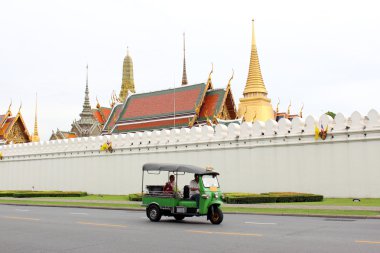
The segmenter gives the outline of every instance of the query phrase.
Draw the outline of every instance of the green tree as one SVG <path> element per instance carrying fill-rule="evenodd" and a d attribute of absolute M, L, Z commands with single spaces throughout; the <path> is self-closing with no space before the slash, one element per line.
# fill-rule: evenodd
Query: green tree
<path fill-rule="evenodd" d="M 324 114 L 326 114 L 330 116 L 334 119 L 336 115 L 334 112 L 329 111 Z"/>

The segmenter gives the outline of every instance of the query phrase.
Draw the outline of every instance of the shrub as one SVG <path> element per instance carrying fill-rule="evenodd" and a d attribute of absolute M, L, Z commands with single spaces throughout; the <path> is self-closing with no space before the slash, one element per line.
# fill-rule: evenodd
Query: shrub
<path fill-rule="evenodd" d="M 224 200 L 226 203 L 235 204 L 245 204 L 266 203 L 278 203 L 301 202 L 310 202 L 323 201 L 323 195 L 308 194 L 304 193 L 286 192 L 271 192 L 269 193 L 256 194 L 244 193 L 226 193 Z"/>
<path fill-rule="evenodd" d="M 85 192 L 74 192 L 76 191 L 71 192 L 53 191 L 25 191 L 23 192 L 13 192 L 13 193 L 12 197 L 17 198 L 23 198 L 42 197 L 80 197 L 85 196 L 88 194 Z"/>
<path fill-rule="evenodd" d="M 129 194 L 128 197 L 130 201 L 142 201 L 142 197 L 141 193 L 136 193 L 134 194 Z"/>
<path fill-rule="evenodd" d="M 13 192 L 0 192 L 0 197 L 13 197 Z"/>

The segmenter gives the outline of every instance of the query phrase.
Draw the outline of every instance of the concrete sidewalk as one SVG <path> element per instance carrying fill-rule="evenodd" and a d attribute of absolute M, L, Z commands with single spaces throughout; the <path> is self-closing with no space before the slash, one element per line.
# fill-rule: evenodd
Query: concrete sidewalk
<path fill-rule="evenodd" d="M 254 208 L 258 208 L 265 209 L 263 208 L 284 209 L 307 209 L 330 210 L 353 210 L 360 211 L 358 210 L 369 211 L 380 211 L 380 206 L 346 206 L 324 205 L 317 205 L 295 204 L 283 204 L 272 203 L 268 204 L 223 204 L 223 206 L 228 207 Z M 102 200 L 76 200 L 72 199 L 52 198 L 21 198 L 1 197 L 0 200 L 19 200 L 31 202 L 31 204 L 38 201 L 53 202 L 79 203 L 88 203 L 111 204 L 141 204 L 141 202 L 135 201 L 124 201 Z"/>

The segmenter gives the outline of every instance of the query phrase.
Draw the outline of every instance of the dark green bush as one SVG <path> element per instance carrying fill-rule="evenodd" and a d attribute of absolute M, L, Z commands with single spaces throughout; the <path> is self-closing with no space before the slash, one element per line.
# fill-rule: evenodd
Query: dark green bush
<path fill-rule="evenodd" d="M 0 192 L 0 197 L 13 197 L 13 192 Z"/>
<path fill-rule="evenodd" d="M 142 195 L 138 193 L 134 194 L 129 194 L 128 196 L 130 201 L 142 201 Z"/>
<path fill-rule="evenodd" d="M 51 191 L 26 191 L 24 192 L 13 192 L 13 193 L 12 197 L 17 198 L 23 198 L 42 197 L 78 197 L 87 196 L 87 193 L 85 192 L 71 192 Z"/>
<path fill-rule="evenodd" d="M 225 198 L 225 202 L 231 204 L 244 204 L 263 203 L 275 203 L 277 197 L 269 196 L 227 196 Z"/>
<path fill-rule="evenodd" d="M 283 193 L 279 192 L 273 193 L 265 193 L 258 195 L 259 194 L 239 193 L 226 193 L 224 200 L 226 203 L 233 204 L 245 204 L 266 203 L 278 203 L 301 202 L 315 202 L 323 200 L 323 196 L 319 195 L 300 193 L 287 192 Z"/>

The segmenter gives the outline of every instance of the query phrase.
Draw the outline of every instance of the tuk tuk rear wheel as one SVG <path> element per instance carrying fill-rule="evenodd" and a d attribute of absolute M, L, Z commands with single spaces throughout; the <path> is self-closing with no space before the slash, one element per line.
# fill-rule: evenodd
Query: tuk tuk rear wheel
<path fill-rule="evenodd" d="M 223 220 L 223 212 L 219 208 L 215 206 L 215 207 L 211 207 L 210 210 L 210 220 L 212 224 L 216 224 L 216 225 L 221 223 Z M 211 209 L 213 208 L 213 210 Z"/>
<path fill-rule="evenodd" d="M 175 220 L 179 221 L 184 219 L 186 217 L 184 215 L 178 214 L 180 215 L 176 214 L 178 215 L 174 215 Z"/>
<path fill-rule="evenodd" d="M 147 209 L 146 211 L 147 213 L 148 218 L 152 221 L 154 222 L 158 222 L 161 218 L 162 214 L 160 208 L 156 205 L 150 205 Z"/>

